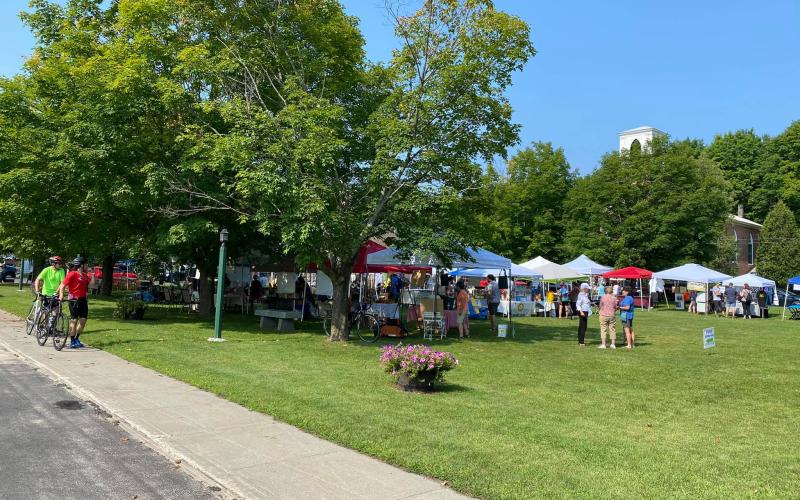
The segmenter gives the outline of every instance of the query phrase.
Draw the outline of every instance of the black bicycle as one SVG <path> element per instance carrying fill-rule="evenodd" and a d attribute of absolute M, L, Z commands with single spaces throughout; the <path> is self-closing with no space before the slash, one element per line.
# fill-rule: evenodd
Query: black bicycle
<path fill-rule="evenodd" d="M 68 334 L 68 324 L 65 316 L 62 310 L 62 301 L 55 297 L 52 297 L 47 304 L 43 306 L 39 321 L 36 325 L 36 333 L 37 343 L 41 346 L 45 346 L 48 336 L 52 338 L 53 347 L 58 351 L 62 350 L 65 345 Z"/>
<path fill-rule="evenodd" d="M 354 334 L 362 341 L 371 343 L 377 341 L 380 336 L 381 321 L 378 316 L 368 309 L 364 309 L 365 303 L 360 310 L 350 313 L 348 320 L 348 324 L 350 331 L 350 335 Z M 332 309 L 329 302 L 322 309 L 323 329 L 326 336 L 330 337 L 330 327 L 332 319 Z"/>

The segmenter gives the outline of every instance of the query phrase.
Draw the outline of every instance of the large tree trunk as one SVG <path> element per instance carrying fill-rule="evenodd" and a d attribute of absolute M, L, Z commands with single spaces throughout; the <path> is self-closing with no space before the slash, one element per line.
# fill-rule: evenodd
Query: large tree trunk
<path fill-rule="evenodd" d="M 105 296 L 111 296 L 113 288 L 113 279 L 114 261 L 112 255 L 107 255 L 102 262 L 102 273 L 101 294 Z"/>
<path fill-rule="evenodd" d="M 209 315 L 211 312 L 211 308 L 213 293 L 213 288 L 210 283 L 209 276 L 210 273 L 206 270 L 198 267 L 199 272 L 198 291 L 199 296 L 198 313 L 202 315 Z"/>
<path fill-rule="evenodd" d="M 42 270 L 49 265 L 46 255 L 36 255 L 31 260 L 33 265 L 33 269 L 29 269 L 30 275 L 30 281 L 32 287 L 36 279 Z"/>
<path fill-rule="evenodd" d="M 330 278 L 332 283 L 333 291 L 331 314 L 331 330 L 330 341 L 347 341 L 349 336 L 349 331 L 350 295 L 350 278 L 352 266 L 344 266 L 340 265 L 325 271 L 330 274 Z"/>

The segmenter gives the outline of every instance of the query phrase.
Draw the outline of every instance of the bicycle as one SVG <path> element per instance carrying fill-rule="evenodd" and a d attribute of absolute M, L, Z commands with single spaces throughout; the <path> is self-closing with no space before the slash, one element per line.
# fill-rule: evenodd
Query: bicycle
<path fill-rule="evenodd" d="M 348 319 L 348 326 L 350 335 L 355 334 L 361 341 L 373 343 L 377 341 L 380 336 L 380 332 L 381 322 L 378 316 L 363 306 L 358 311 L 350 313 Z M 323 330 L 327 338 L 330 337 L 330 327 L 332 320 L 332 308 L 330 302 L 327 302 L 322 314 L 323 324 Z"/>
<path fill-rule="evenodd" d="M 58 351 L 62 350 L 65 345 L 68 334 L 68 328 L 66 318 L 62 310 L 62 301 L 55 297 L 52 297 L 48 305 L 43 308 L 44 313 L 37 325 L 37 329 L 36 333 L 37 343 L 41 346 L 45 345 L 48 337 L 52 337 L 53 347 Z"/>
<path fill-rule="evenodd" d="M 35 329 L 35 327 L 39 322 L 41 318 L 42 308 L 42 296 L 40 293 L 36 293 L 32 304 L 29 313 L 26 318 L 26 332 L 28 335 L 32 335 Z"/>

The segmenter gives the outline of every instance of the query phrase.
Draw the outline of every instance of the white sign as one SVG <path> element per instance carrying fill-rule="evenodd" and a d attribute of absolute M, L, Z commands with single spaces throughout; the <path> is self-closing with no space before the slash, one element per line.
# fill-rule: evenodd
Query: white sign
<path fill-rule="evenodd" d="M 716 346 L 715 339 L 715 330 L 712 326 L 712 328 L 705 328 L 703 331 L 704 349 L 712 348 Z"/>
<path fill-rule="evenodd" d="M 676 293 L 675 296 L 675 308 L 678 310 L 684 310 L 685 307 L 683 294 L 681 293 Z"/>

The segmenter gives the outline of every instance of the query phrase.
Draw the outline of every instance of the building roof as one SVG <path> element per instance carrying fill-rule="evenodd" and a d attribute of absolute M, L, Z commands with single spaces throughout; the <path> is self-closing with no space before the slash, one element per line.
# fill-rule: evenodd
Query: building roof
<path fill-rule="evenodd" d="M 619 135 L 624 135 L 635 134 L 648 131 L 652 131 L 658 134 L 666 135 L 664 132 L 654 127 L 648 126 L 641 126 L 636 128 L 620 132 Z"/>
<path fill-rule="evenodd" d="M 763 225 L 756 222 L 734 214 L 730 214 L 729 219 L 735 224 L 747 227 L 758 229 L 762 229 Z"/>

